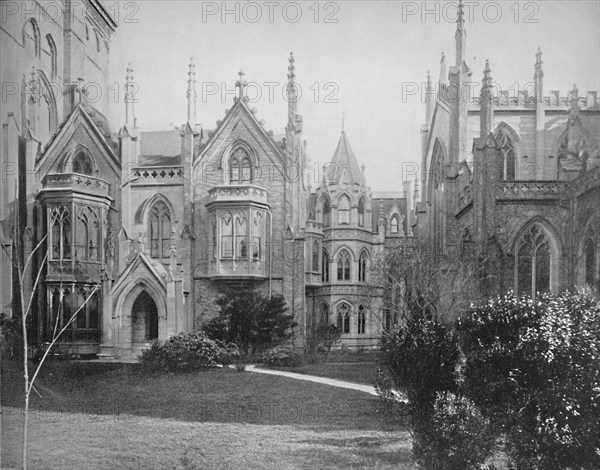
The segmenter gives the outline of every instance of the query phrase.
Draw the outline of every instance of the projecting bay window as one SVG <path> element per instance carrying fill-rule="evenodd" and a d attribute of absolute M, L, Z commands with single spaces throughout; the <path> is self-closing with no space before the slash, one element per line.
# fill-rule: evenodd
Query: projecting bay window
<path fill-rule="evenodd" d="M 211 228 L 211 232 L 214 259 L 243 261 L 244 260 L 259 261 L 263 260 L 263 242 L 265 226 L 265 217 L 262 211 L 258 211 L 254 209 L 234 211 L 216 211 Z"/>

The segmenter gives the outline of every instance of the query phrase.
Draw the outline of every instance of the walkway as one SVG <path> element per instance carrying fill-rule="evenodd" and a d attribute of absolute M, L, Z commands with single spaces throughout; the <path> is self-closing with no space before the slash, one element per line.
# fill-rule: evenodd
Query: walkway
<path fill-rule="evenodd" d="M 366 385 L 343 381 L 335 379 L 323 377 L 278 370 L 260 368 L 255 365 L 247 365 L 245 371 L 271 375 L 276 375 L 295 379 L 302 380 L 324 384 L 336 387 L 349 389 L 364 392 L 376 396 L 377 394 L 373 386 Z"/>

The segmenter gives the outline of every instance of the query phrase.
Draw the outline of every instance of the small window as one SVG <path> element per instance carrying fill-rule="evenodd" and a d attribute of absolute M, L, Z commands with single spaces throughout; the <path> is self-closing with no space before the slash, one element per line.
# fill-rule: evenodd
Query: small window
<path fill-rule="evenodd" d="M 359 282 L 366 282 L 367 278 L 367 265 L 368 259 L 367 255 L 364 251 L 360 256 L 359 261 Z"/>
<path fill-rule="evenodd" d="M 312 271 L 318 273 L 319 271 L 319 259 L 321 250 L 319 241 L 320 240 L 317 239 L 313 240 L 312 249 Z"/>
<path fill-rule="evenodd" d="M 350 334 L 350 309 L 347 304 L 343 303 L 337 307 L 337 326 L 341 333 L 346 334 Z"/>
<path fill-rule="evenodd" d="M 359 201 L 358 208 L 358 223 L 359 227 L 364 227 L 365 225 L 365 203 L 364 198 L 361 197 Z"/>
<path fill-rule="evenodd" d="M 337 276 L 338 280 L 345 281 L 350 281 L 350 274 L 351 270 L 350 267 L 351 263 L 351 259 L 350 255 L 347 250 L 343 250 L 339 253 L 338 257 Z"/>
<path fill-rule="evenodd" d="M 350 200 L 347 195 L 343 195 L 338 201 L 338 224 L 345 225 L 350 223 Z"/>
<path fill-rule="evenodd" d="M 93 172 L 93 166 L 91 158 L 82 151 L 77 154 L 73 160 L 72 168 L 72 172 L 85 175 L 92 176 Z"/>
<path fill-rule="evenodd" d="M 329 199 L 330 198 L 325 197 L 323 201 L 323 226 L 325 227 L 329 227 L 331 223 L 331 205 Z"/>
<path fill-rule="evenodd" d="M 390 227 L 390 232 L 393 234 L 398 234 L 399 232 L 399 221 L 397 216 L 393 216 L 391 220 Z"/>
<path fill-rule="evenodd" d="M 358 334 L 365 334 L 366 332 L 366 313 L 364 308 L 363 305 L 360 305 L 358 310 L 358 314 L 357 318 L 358 322 Z"/>
<path fill-rule="evenodd" d="M 517 257 L 518 295 L 528 295 L 535 299 L 537 293 L 547 292 L 550 288 L 550 273 L 551 269 L 550 260 L 550 246 L 548 237 L 542 228 L 537 225 L 533 225 L 521 238 L 518 246 Z"/>
<path fill-rule="evenodd" d="M 323 250 L 322 255 L 322 279 L 321 279 L 323 283 L 328 283 L 329 281 L 329 262 L 330 264 L 329 256 L 326 250 Z"/>

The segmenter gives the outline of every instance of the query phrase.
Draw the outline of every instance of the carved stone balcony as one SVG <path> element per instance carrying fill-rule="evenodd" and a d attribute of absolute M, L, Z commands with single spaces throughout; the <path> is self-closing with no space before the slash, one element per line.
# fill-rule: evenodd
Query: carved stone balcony
<path fill-rule="evenodd" d="M 42 183 L 43 190 L 48 191 L 65 191 L 89 194 L 100 196 L 108 197 L 110 186 L 107 182 L 99 178 L 91 176 L 75 173 L 62 173 L 60 174 L 49 174 L 43 178 Z"/>
<path fill-rule="evenodd" d="M 206 207 L 216 204 L 226 203 L 237 204 L 257 204 L 263 206 L 268 206 L 268 191 L 261 187 L 249 184 L 245 185 L 227 185 L 217 186 L 208 191 L 209 200 Z"/>

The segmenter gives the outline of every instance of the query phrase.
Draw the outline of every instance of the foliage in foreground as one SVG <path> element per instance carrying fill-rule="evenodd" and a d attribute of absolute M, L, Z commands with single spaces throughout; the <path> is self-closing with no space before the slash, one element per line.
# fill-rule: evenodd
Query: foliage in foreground
<path fill-rule="evenodd" d="M 494 450 L 494 442 L 503 442 L 510 461 L 519 470 L 576 469 L 600 469 L 600 321 L 600 302 L 587 292 L 565 292 L 558 295 L 544 294 L 535 302 L 528 298 L 516 298 L 511 294 L 474 307 L 457 322 L 455 335 L 441 325 L 422 318 L 411 319 L 397 329 L 382 350 L 383 379 L 379 378 L 381 394 L 387 395 L 392 383 L 406 392 L 414 437 L 413 450 L 417 462 L 425 469 L 480 469 Z"/>
<path fill-rule="evenodd" d="M 464 388 L 466 393 L 499 430 L 506 433 L 512 455 L 518 468 L 600 468 L 600 302 L 587 292 L 565 292 L 559 295 L 545 294 L 536 302 L 526 298 L 516 298 L 511 295 L 496 299 L 470 311 L 457 324 L 461 347 L 465 355 Z"/>
<path fill-rule="evenodd" d="M 271 349 L 265 353 L 262 360 L 264 364 L 276 367 L 297 367 L 302 365 L 302 357 L 291 348 L 279 346 Z"/>

